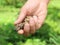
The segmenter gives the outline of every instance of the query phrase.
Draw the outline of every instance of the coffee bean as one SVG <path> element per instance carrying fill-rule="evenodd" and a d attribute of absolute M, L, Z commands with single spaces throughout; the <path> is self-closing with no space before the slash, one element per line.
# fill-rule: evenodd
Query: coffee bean
<path fill-rule="evenodd" d="M 16 31 L 18 31 L 22 29 L 24 29 L 25 22 L 29 22 L 29 20 L 31 16 L 27 16 L 23 21 L 22 23 L 16 25 Z"/>

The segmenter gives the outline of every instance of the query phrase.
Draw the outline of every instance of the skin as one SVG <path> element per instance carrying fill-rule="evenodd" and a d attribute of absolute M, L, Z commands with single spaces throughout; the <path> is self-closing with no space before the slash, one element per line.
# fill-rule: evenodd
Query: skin
<path fill-rule="evenodd" d="M 24 29 L 18 31 L 19 34 L 23 34 L 27 36 L 30 34 L 34 34 L 38 28 L 39 29 L 41 27 L 46 17 L 47 13 L 47 9 L 48 1 L 50 0 L 28 0 L 25 4 L 21 9 L 21 11 L 18 18 L 15 22 L 14 24 L 17 25 L 15 24 L 21 23 L 26 16 L 31 16 L 32 15 L 34 16 L 29 19 L 29 23 L 26 22 L 24 26 Z"/>

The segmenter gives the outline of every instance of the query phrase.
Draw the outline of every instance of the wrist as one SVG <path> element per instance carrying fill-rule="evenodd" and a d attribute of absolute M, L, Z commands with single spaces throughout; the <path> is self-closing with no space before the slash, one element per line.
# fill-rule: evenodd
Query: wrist
<path fill-rule="evenodd" d="M 39 0 L 26 0 L 29 1 L 41 1 Z"/>
<path fill-rule="evenodd" d="M 50 0 L 27 0 L 30 1 L 38 1 L 43 2 L 48 4 Z"/>
<path fill-rule="evenodd" d="M 48 4 L 50 0 L 41 0 L 41 2 Z"/>

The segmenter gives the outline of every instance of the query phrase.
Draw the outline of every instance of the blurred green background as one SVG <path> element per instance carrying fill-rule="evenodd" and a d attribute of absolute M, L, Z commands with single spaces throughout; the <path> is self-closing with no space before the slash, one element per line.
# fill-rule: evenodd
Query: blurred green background
<path fill-rule="evenodd" d="M 15 30 L 15 29 L 13 24 L 16 19 L 17 19 L 18 15 L 18 13 L 20 9 L 24 4 L 26 1 L 27 0 L 0 0 L 0 45 L 60 45 L 60 0 L 51 0 L 48 6 L 48 14 L 45 21 L 43 25 L 34 35 L 30 35 L 29 37 L 26 37 L 22 35 L 17 34 L 17 32 L 13 30 Z"/>

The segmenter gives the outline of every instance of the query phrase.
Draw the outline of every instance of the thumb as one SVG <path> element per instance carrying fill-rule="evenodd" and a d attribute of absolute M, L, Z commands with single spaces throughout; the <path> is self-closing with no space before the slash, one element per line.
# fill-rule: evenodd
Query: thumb
<path fill-rule="evenodd" d="M 18 19 L 16 20 L 14 24 L 16 25 L 17 24 L 21 23 L 24 19 L 26 15 L 27 11 L 26 10 L 22 10 L 20 14 L 19 15 Z"/>

